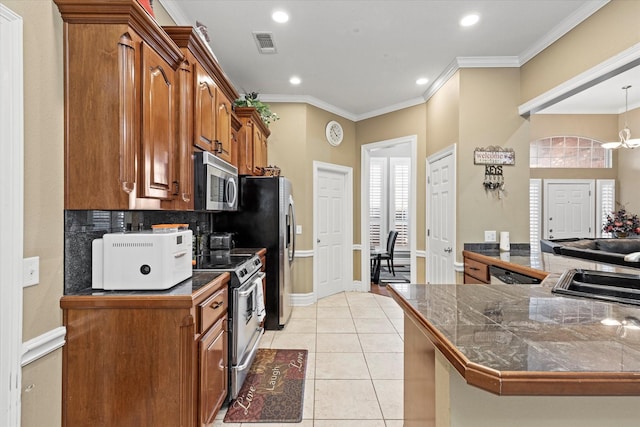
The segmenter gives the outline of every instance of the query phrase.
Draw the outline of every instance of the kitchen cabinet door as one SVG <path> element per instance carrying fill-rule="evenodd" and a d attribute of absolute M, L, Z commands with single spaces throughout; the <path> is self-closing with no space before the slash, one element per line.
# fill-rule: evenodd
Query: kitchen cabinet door
<path fill-rule="evenodd" d="M 216 99 L 217 95 L 217 88 L 213 80 L 203 67 L 198 64 L 194 65 L 196 79 L 195 86 L 195 101 L 194 105 L 195 109 L 195 134 L 194 145 L 206 151 L 216 152 L 216 127 L 217 105 Z"/>
<path fill-rule="evenodd" d="M 55 0 L 64 22 L 64 35 L 65 111 L 65 164 L 64 185 L 65 209 L 98 210 L 159 209 L 175 194 L 176 169 L 174 163 L 176 144 L 175 121 L 175 91 L 176 71 L 183 60 L 183 54 L 137 1 L 125 0 L 109 0 L 108 14 L 101 2 L 79 2 L 75 0 Z"/>
<path fill-rule="evenodd" d="M 242 175 L 253 175 L 253 146 L 252 142 L 254 125 L 252 120 L 244 118 L 241 123 L 243 123 L 241 132 L 239 133 L 238 148 L 239 153 L 238 158 L 238 172 Z"/>
<path fill-rule="evenodd" d="M 199 420 L 199 426 L 205 426 L 213 422 L 216 415 L 226 398 L 228 391 L 228 353 L 226 333 L 226 327 L 227 317 L 225 315 L 211 328 L 199 342 L 200 364 L 200 400 L 199 405 L 200 409 Z"/>
<path fill-rule="evenodd" d="M 216 155 L 230 163 L 232 162 L 231 116 L 231 101 L 222 92 L 218 90 L 217 97 L 216 133 Z"/>
<path fill-rule="evenodd" d="M 177 179 L 174 184 L 174 198 L 170 201 L 162 202 L 162 207 L 168 209 L 182 211 L 194 209 L 193 193 L 194 189 L 194 177 L 193 118 L 193 74 L 190 60 L 186 59 L 179 68 L 176 75 L 177 85 L 176 131 L 177 137 L 175 155 L 176 160 L 175 165 L 176 170 L 175 175 Z"/>
<path fill-rule="evenodd" d="M 254 134 L 253 146 L 254 158 L 254 173 L 258 175 L 262 174 L 264 168 L 268 166 L 267 161 L 267 139 L 264 133 L 258 129 Z"/>
<path fill-rule="evenodd" d="M 239 142 L 239 162 L 238 169 L 240 174 L 251 175 L 262 175 L 262 168 L 267 166 L 267 139 L 270 134 L 269 130 L 261 119 L 255 108 L 249 107 L 237 107 L 235 110 L 243 125 Z"/>
<path fill-rule="evenodd" d="M 142 56 L 142 130 L 141 144 L 142 160 L 140 166 L 141 174 L 141 196 L 147 198 L 170 199 L 174 191 L 173 187 L 176 180 L 174 173 L 174 152 L 175 148 L 174 111 L 175 71 L 149 46 L 143 42 L 141 46 Z"/>

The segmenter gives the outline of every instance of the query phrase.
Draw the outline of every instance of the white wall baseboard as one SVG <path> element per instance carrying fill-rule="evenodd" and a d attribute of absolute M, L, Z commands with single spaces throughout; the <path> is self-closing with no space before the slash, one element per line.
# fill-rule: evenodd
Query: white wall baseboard
<path fill-rule="evenodd" d="M 295 294 L 291 294 L 290 296 L 291 306 L 306 306 L 314 304 L 316 300 L 315 294 L 313 292 L 309 293 L 301 294 L 303 293 Z"/>
<path fill-rule="evenodd" d="M 56 328 L 23 343 L 23 352 L 21 364 L 22 367 L 60 348 L 65 344 L 66 330 L 65 326 L 61 326 Z"/>

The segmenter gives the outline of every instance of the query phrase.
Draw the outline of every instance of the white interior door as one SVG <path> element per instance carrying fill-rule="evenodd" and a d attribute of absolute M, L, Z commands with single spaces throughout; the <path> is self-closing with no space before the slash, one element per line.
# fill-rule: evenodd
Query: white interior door
<path fill-rule="evenodd" d="M 428 158 L 427 163 L 427 252 L 427 283 L 434 284 L 455 284 L 455 275 L 454 264 L 456 251 L 455 232 L 456 217 L 455 206 L 455 145 Z"/>
<path fill-rule="evenodd" d="M 346 177 L 344 172 L 323 168 L 317 170 L 315 198 L 315 225 L 316 283 L 316 294 L 318 299 L 341 292 L 347 289 L 351 279 L 348 274 L 352 269 L 350 248 L 346 239 L 352 234 L 348 219 L 348 201 L 351 196 L 345 185 Z"/>
<path fill-rule="evenodd" d="M 594 180 L 544 180 L 544 211 L 543 222 L 544 226 L 543 235 L 549 239 L 558 239 L 590 237 L 595 237 L 595 230 L 594 223 L 595 203 Z"/>

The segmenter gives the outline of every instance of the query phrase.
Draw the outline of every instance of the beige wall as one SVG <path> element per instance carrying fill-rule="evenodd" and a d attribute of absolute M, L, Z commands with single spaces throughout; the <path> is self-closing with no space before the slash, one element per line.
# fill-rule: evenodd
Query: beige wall
<path fill-rule="evenodd" d="M 63 292 L 63 130 L 64 122 L 63 99 L 63 64 L 62 21 L 56 6 L 50 1 L 2 1 L 5 5 L 23 18 L 24 56 L 24 252 L 25 257 L 40 256 L 40 284 L 24 289 L 23 340 L 28 340 L 61 326 L 61 313 L 58 302 Z M 24 367 L 22 371 L 22 426 L 46 426 L 59 424 L 61 413 L 61 349 Z"/>
<path fill-rule="evenodd" d="M 608 59 L 640 42 L 640 27 L 637 20 L 640 15 L 640 2 L 635 0 L 613 0 L 597 12 L 522 66 L 521 95 L 520 102 L 524 103 Z"/>
<path fill-rule="evenodd" d="M 270 108 L 281 118 L 270 125 L 271 135 L 268 142 L 268 154 L 269 164 L 280 166 L 282 174 L 293 182 L 293 193 L 296 209 L 296 220 L 298 225 L 302 226 L 302 234 L 297 236 L 296 246 L 297 251 L 311 251 L 313 247 L 313 162 L 317 161 L 353 168 L 354 194 L 358 194 L 355 185 L 359 180 L 359 152 L 355 145 L 355 123 L 307 104 L 283 103 L 273 103 Z M 293 292 L 303 294 L 313 292 L 313 257 L 302 257 L 297 259 L 294 269 L 294 277 Z M 332 146 L 325 140 L 325 125 L 332 120 L 336 120 L 342 125 L 344 132 L 343 142 L 337 147 Z M 354 236 L 359 233 L 360 215 L 359 209 L 354 196 L 354 212 L 353 216 L 354 242 L 358 242 Z M 359 268 L 354 267 L 354 273 L 359 275 Z"/>
<path fill-rule="evenodd" d="M 535 114 L 530 117 L 530 141 L 555 136 L 578 136 L 591 138 L 603 142 L 618 140 L 618 115 L 572 115 L 550 114 Z M 558 169 L 536 168 L 531 169 L 530 178 L 547 179 L 617 179 L 617 165 L 618 151 L 612 151 L 613 168 L 603 169 L 588 169 L 576 168 Z"/>
<path fill-rule="evenodd" d="M 431 97 L 427 103 L 426 114 L 426 127 L 427 135 L 426 156 L 429 156 L 442 150 L 451 145 L 459 143 L 460 123 L 460 119 L 459 115 L 460 107 L 460 72 L 456 72 L 443 86 L 440 90 Z"/>
<path fill-rule="evenodd" d="M 527 243 L 529 239 L 528 195 L 529 183 L 529 123 L 518 115 L 520 74 L 517 68 L 498 68 L 496 69 L 463 69 L 460 73 L 460 97 L 458 161 L 457 168 L 458 190 L 457 228 L 458 260 L 462 259 L 460 253 L 465 242 L 484 242 L 484 230 L 509 231 L 511 242 L 518 243 Z M 515 165 L 502 167 L 507 190 L 502 198 L 498 198 L 494 192 L 486 192 L 482 184 L 484 177 L 484 165 L 474 165 L 473 153 L 476 147 L 497 146 L 515 149 Z"/>
<path fill-rule="evenodd" d="M 619 204 L 625 206 L 628 211 L 633 213 L 640 214 L 640 148 L 634 149 L 618 149 L 618 184 L 616 200 Z M 628 112 L 627 123 L 631 132 L 632 138 L 640 138 L 640 108 Z M 624 114 L 620 114 L 617 128 L 622 129 L 625 124 Z"/>

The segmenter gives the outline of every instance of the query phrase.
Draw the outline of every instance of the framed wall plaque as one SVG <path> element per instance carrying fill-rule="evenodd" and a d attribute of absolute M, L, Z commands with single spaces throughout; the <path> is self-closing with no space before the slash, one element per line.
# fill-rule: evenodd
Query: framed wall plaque
<path fill-rule="evenodd" d="M 507 149 L 497 146 L 492 146 L 485 148 L 476 148 L 474 151 L 474 164 L 479 165 L 515 165 L 515 151 L 512 149 Z"/>

